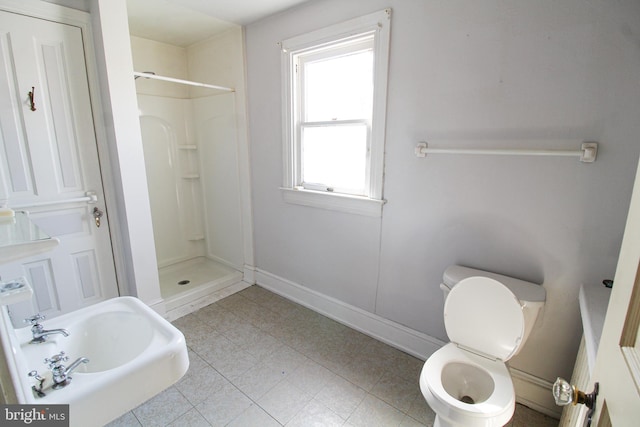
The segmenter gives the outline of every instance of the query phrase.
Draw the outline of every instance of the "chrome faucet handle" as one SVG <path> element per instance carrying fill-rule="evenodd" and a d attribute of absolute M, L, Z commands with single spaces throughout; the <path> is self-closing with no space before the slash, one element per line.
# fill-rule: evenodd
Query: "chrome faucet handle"
<path fill-rule="evenodd" d="M 32 385 L 32 389 L 34 393 L 35 393 L 37 397 L 44 397 L 46 396 L 44 392 L 41 390 L 43 390 L 43 386 L 45 379 L 44 377 L 40 376 L 36 370 L 33 370 L 28 373 L 28 376 L 34 378 L 37 382 L 38 380 L 38 385 Z"/>
<path fill-rule="evenodd" d="M 65 387 L 70 384 L 72 378 L 70 375 L 72 371 L 82 364 L 90 363 L 86 357 L 80 357 L 67 367 L 61 363 L 68 360 L 68 358 L 62 350 L 60 353 L 45 359 L 45 364 L 48 364 L 52 374 L 53 385 L 52 386 L 53 389 L 60 389 Z"/>
<path fill-rule="evenodd" d="M 33 370 L 28 373 L 29 378 L 30 377 L 34 377 L 34 378 L 39 381 L 44 380 L 44 378 L 40 376 L 37 370 Z"/>
<path fill-rule="evenodd" d="M 24 318 L 24 323 L 29 323 L 32 325 L 36 325 L 40 320 L 44 320 L 46 317 L 46 316 L 39 313 L 38 313 L 34 315 L 25 319 Z"/>
<path fill-rule="evenodd" d="M 50 365 L 48 366 L 52 369 L 59 368 L 62 366 L 62 362 L 68 361 L 68 357 L 66 356 L 64 351 L 61 351 L 61 352 L 48 358 L 45 358 L 44 363 Z"/>

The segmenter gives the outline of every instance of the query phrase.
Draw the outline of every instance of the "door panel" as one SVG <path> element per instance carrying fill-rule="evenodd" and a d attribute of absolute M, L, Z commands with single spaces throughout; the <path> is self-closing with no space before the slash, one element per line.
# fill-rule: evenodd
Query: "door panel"
<path fill-rule="evenodd" d="M 640 321 L 640 168 L 635 183 L 612 291 L 595 364 L 592 380 L 600 385 L 593 425 L 601 427 L 613 425 L 617 427 L 638 426 L 640 422 L 640 372 L 636 361 L 640 358 L 638 348 L 640 340 L 636 340 Z"/>
<path fill-rule="evenodd" d="M 33 194 L 29 197 L 11 197 L 15 202 L 30 201 L 34 199 L 49 200 L 62 196 L 76 197 L 92 185 L 85 181 L 79 162 L 79 157 L 87 141 L 93 141 L 91 151 L 95 151 L 95 137 L 92 124 L 81 32 L 79 28 L 23 16 L 4 13 L 4 15 L 13 15 L 8 21 L 3 19 L 3 29 L 9 29 L 10 46 L 14 67 L 14 80 L 17 84 L 18 103 L 22 105 L 23 128 L 16 131 L 26 133 L 26 143 L 31 166 Z M 36 111 L 31 111 L 27 94 L 33 90 Z M 84 167 L 98 167 L 89 154 Z M 84 108 L 78 109 L 77 104 L 82 104 Z M 7 158 L 11 163 L 14 158 Z"/>
<path fill-rule="evenodd" d="M 15 108 L 22 104 L 22 100 L 17 96 L 14 70 L 12 66 L 14 62 L 10 35 L 7 29 L 0 28 L 0 129 L 0 142 L 3 148 L 1 175 L 2 183 L 0 187 L 0 199 L 7 199 L 11 197 L 30 196 L 34 194 L 30 160 L 27 154 L 27 146 L 23 132 L 24 124 L 22 113 L 22 108 Z M 0 15 L 4 23 L 5 15 Z"/>
<path fill-rule="evenodd" d="M 84 53 L 82 30 L 78 27 L 0 11 L 0 199 L 6 199 L 11 207 L 29 211 L 31 219 L 48 234 L 61 242 L 54 250 L 11 264 L 0 264 L 0 275 L 6 279 L 24 275 L 31 282 L 36 295 L 31 301 L 10 306 L 15 323 L 37 311 L 53 317 L 118 295 L 107 215 L 103 216 L 98 229 L 91 211 L 95 205 L 105 211 L 102 185 Z M 85 197 L 88 191 L 96 195 L 96 201 L 80 202 L 70 200 Z M 34 112 L 28 95 L 29 91 L 34 93 Z"/>
<path fill-rule="evenodd" d="M 49 316 L 57 313 L 61 311 L 53 279 L 53 271 L 50 259 L 43 259 L 31 262 L 27 262 L 23 264 L 26 276 L 33 288 L 35 293 L 35 300 L 29 306 L 36 311 Z M 22 318 L 29 317 L 27 315 Z"/>
<path fill-rule="evenodd" d="M 52 125 L 47 130 L 47 137 L 50 142 L 52 151 L 52 163 L 55 170 L 57 192 L 81 191 L 84 187 L 78 161 L 78 155 L 74 152 L 77 142 L 73 130 L 73 117 L 69 117 L 74 113 L 68 108 L 71 101 L 71 94 L 67 86 L 64 74 L 62 53 L 60 45 L 50 46 L 40 45 L 43 65 L 47 73 L 43 76 L 46 82 L 42 88 L 47 90 L 47 101 L 48 118 Z"/>

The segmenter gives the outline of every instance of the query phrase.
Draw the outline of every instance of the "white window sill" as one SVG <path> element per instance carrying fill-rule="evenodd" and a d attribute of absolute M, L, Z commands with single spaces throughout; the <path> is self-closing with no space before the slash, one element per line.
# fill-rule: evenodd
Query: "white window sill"
<path fill-rule="evenodd" d="M 280 188 L 282 192 L 283 200 L 288 203 L 320 208 L 325 209 L 372 217 L 382 217 L 382 207 L 386 201 L 362 197 L 300 189 L 290 188 Z"/>

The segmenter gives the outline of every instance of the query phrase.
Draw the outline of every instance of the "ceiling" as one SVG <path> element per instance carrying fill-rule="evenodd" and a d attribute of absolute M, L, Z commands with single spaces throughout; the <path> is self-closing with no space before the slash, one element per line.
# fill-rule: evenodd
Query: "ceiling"
<path fill-rule="evenodd" d="M 311 0 L 126 0 L 129 17 L 130 31 L 132 35 L 184 47 L 188 46 L 198 41 L 209 38 L 234 26 L 248 24 Z M 89 0 L 43 0 L 45 1 L 89 12 Z"/>
<path fill-rule="evenodd" d="M 201 40 L 206 39 L 237 25 L 245 25 L 305 2 L 309 0 L 127 0 L 130 31 L 132 35 L 185 47 Z"/>

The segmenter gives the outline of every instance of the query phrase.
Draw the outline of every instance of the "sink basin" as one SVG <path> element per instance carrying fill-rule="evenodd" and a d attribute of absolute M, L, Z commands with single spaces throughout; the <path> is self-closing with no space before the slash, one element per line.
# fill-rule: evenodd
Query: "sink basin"
<path fill-rule="evenodd" d="M 25 335 L 21 342 L 21 349 L 29 365 L 40 371 L 44 367 L 43 360 L 63 350 L 69 359 L 67 366 L 79 357 L 85 357 L 89 359 L 90 363 L 80 365 L 74 372 L 79 373 L 95 373 L 117 368 L 133 360 L 143 353 L 149 347 L 154 335 L 154 330 L 150 321 L 144 316 L 138 313 L 118 310 L 99 313 L 65 327 L 71 336 L 50 335 L 44 343 L 38 344 L 30 344 L 31 336 L 30 328 L 24 328 L 19 332 L 20 336 Z M 54 321 L 45 323 L 46 329 L 53 325 Z M 55 326 L 64 326 L 60 324 Z"/>
<path fill-rule="evenodd" d="M 29 344 L 32 335 L 29 327 L 14 329 L 9 327 L 2 333 L 6 353 L 12 353 L 14 366 L 10 368 L 19 404 L 70 404 L 70 426 L 103 425 L 132 409 L 179 380 L 186 372 L 189 364 L 185 340 L 181 332 L 138 299 L 131 297 L 118 297 L 41 323 L 47 330 L 64 328 L 70 333 L 68 337 L 58 334 L 49 336 L 45 342 L 40 344 Z M 66 387 L 56 390 L 50 389 L 51 381 L 49 371 L 43 360 L 62 352 L 68 357 L 67 366 L 80 357 L 86 357 L 90 361 L 79 366 L 70 375 L 73 379 Z M 27 374 L 33 369 L 46 378 L 44 391 L 47 396 L 37 397 L 30 388 L 37 382 Z M 4 324 L 10 326 L 7 310 L 3 308 Z M 6 330 L 11 351 L 6 352 L 5 333 Z"/>

